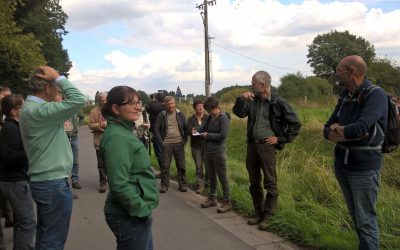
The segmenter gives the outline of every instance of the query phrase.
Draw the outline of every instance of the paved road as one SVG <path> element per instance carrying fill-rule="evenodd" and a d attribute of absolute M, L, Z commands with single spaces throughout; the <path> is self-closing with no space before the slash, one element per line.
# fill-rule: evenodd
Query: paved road
<path fill-rule="evenodd" d="M 192 192 L 182 193 L 177 190 L 177 185 L 173 182 L 167 194 L 161 194 L 159 206 L 153 213 L 154 222 L 153 226 L 154 250 L 261 250 L 274 249 L 297 249 L 276 236 L 266 232 L 259 232 L 255 226 L 248 226 L 245 219 L 231 212 L 224 214 L 217 214 L 215 208 L 201 209 L 200 204 L 205 198 Z M 83 187 L 81 190 L 73 190 L 74 193 L 79 195 L 79 199 L 74 200 L 73 211 L 68 239 L 65 250 L 109 250 L 116 249 L 115 239 L 104 220 L 103 208 L 106 195 L 98 193 L 98 175 L 95 152 L 92 143 L 92 136 L 85 125 L 80 131 L 80 181 Z M 4 229 L 4 239 L 8 249 L 12 249 L 12 229 Z"/>

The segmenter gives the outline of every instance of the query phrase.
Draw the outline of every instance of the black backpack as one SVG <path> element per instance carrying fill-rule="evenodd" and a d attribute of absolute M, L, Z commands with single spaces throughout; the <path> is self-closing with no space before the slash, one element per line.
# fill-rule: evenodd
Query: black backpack
<path fill-rule="evenodd" d="M 399 109 L 396 104 L 392 99 L 390 95 L 386 94 L 388 105 L 388 112 L 387 127 L 384 138 L 384 141 L 381 149 L 382 153 L 388 153 L 392 152 L 397 149 L 400 144 L 400 122 Z M 379 87 L 372 85 L 366 89 L 364 94 L 363 95 L 364 97 L 370 93 L 370 92 Z"/>

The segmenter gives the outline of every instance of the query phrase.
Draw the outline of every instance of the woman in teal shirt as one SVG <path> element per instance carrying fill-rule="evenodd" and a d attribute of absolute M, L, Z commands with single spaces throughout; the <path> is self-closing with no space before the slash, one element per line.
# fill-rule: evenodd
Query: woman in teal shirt
<path fill-rule="evenodd" d="M 141 112 L 141 104 L 140 97 L 137 91 L 127 86 L 118 86 L 111 89 L 107 96 L 107 102 L 103 107 L 102 112 L 103 116 L 107 118 L 108 125 L 101 139 L 100 146 L 100 152 L 105 162 L 106 170 L 108 178 L 109 190 L 104 209 L 106 220 L 108 225 L 115 235 L 117 244 L 117 250 L 131 250 L 135 249 L 144 250 L 148 250 L 153 249 L 151 228 L 152 222 L 151 214 L 153 209 L 157 207 L 159 198 L 158 192 L 156 188 L 156 180 L 151 168 L 149 155 L 143 144 L 133 133 L 134 122 L 138 119 Z"/>

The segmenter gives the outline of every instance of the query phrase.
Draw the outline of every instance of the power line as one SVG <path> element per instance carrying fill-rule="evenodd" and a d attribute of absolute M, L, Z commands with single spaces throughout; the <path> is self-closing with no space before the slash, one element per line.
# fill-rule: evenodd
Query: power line
<path fill-rule="evenodd" d="M 306 72 L 308 73 L 313 71 L 307 70 L 301 70 L 288 68 L 275 65 L 267 63 L 261 60 L 257 59 L 251 57 L 240 53 L 231 49 L 227 48 L 212 41 L 209 42 L 216 46 L 226 50 L 230 52 L 238 55 L 245 58 L 258 63 L 266 65 L 272 67 L 280 69 L 292 71 L 297 72 Z"/>

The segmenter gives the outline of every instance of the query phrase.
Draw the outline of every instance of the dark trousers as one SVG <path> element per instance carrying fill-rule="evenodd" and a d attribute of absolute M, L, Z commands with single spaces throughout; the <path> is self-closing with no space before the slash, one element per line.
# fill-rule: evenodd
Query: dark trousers
<path fill-rule="evenodd" d="M 249 187 L 255 211 L 263 211 L 270 214 L 275 214 L 277 207 L 278 194 L 276 168 L 276 150 L 274 145 L 265 144 L 257 144 L 250 142 L 247 147 L 246 166 L 249 176 L 250 185 Z M 264 203 L 263 187 L 266 191 L 265 204 Z M 261 186 L 262 177 L 262 173 L 264 177 L 262 185 Z"/>
<path fill-rule="evenodd" d="M 210 184 L 209 197 L 217 197 L 217 176 L 221 184 L 223 192 L 223 199 L 226 201 L 230 201 L 230 189 L 228 180 L 227 175 L 226 156 L 226 152 L 221 152 L 217 153 L 207 153 L 206 158 L 206 165 L 209 171 Z"/>
<path fill-rule="evenodd" d="M 169 182 L 170 176 L 169 172 L 171 163 L 174 157 L 177 170 L 178 180 L 179 187 L 186 187 L 187 183 L 186 176 L 185 157 L 184 148 L 184 144 L 182 141 L 181 143 L 165 144 L 163 146 L 162 169 L 161 167 L 161 185 L 167 187 L 169 186 Z"/>
<path fill-rule="evenodd" d="M 209 184 L 209 175 L 207 166 L 205 163 L 205 148 L 203 147 L 191 147 L 191 151 L 196 170 L 195 174 L 196 176 L 196 184 L 197 188 L 204 188 L 205 184 L 205 183 Z"/>
<path fill-rule="evenodd" d="M 99 180 L 100 184 L 106 184 L 107 180 L 106 172 L 105 167 L 104 161 L 101 156 L 99 150 L 96 149 L 96 153 L 98 165 L 99 176 Z"/>
<path fill-rule="evenodd" d="M 160 171 L 162 170 L 162 165 L 163 149 L 163 145 L 155 142 L 153 140 L 153 147 L 155 155 L 157 159 L 157 161 L 159 165 Z"/>
<path fill-rule="evenodd" d="M 36 227 L 35 215 L 33 206 L 33 202 L 29 184 L 27 181 L 22 181 L 8 182 L 0 181 L 0 188 L 4 196 L 10 200 L 14 213 L 15 221 L 13 233 L 13 249 L 19 249 L 34 250 L 34 239 Z"/>

